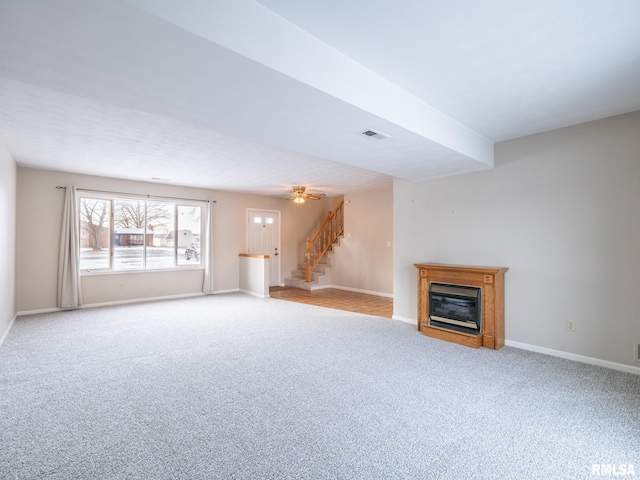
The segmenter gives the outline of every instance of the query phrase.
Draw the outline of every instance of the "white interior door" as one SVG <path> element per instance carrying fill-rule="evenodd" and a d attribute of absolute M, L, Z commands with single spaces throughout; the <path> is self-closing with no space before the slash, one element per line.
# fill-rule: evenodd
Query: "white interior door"
<path fill-rule="evenodd" d="M 269 286 L 280 286 L 280 212 L 276 211 L 253 209 L 248 209 L 247 214 L 247 253 L 254 254 L 269 255 Z"/>

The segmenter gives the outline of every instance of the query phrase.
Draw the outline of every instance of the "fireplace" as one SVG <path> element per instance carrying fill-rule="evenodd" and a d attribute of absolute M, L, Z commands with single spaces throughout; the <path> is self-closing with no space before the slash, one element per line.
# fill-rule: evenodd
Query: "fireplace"
<path fill-rule="evenodd" d="M 418 270 L 418 328 L 424 335 L 476 348 L 482 347 L 494 349 L 500 349 L 504 344 L 504 278 L 507 267 L 490 267 L 449 265 L 426 263 L 414 265 Z"/>
<path fill-rule="evenodd" d="M 429 287 L 429 324 L 435 326 L 472 334 L 479 334 L 481 330 L 482 311 L 481 304 L 481 288 L 432 282 Z"/>

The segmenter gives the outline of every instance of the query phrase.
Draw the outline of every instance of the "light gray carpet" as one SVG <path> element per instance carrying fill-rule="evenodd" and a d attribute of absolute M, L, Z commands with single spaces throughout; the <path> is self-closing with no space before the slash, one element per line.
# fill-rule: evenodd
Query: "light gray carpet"
<path fill-rule="evenodd" d="M 640 377 L 507 347 L 499 351 L 475 350 L 421 336 L 412 326 L 387 319 L 276 300 L 234 294 L 22 317 L 17 320 L 0 352 L 0 478 L 277 479 L 474 479 L 592 479 L 592 464 L 632 464 L 640 476 Z"/>

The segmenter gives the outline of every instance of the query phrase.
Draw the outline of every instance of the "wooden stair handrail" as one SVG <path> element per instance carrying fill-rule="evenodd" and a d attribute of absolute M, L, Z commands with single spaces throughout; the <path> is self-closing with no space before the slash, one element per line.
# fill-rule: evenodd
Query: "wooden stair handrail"
<path fill-rule="evenodd" d="M 334 210 L 329 213 L 313 237 L 306 242 L 306 282 L 312 282 L 312 273 L 326 253 L 330 250 L 332 246 L 344 232 L 344 200 Z"/>

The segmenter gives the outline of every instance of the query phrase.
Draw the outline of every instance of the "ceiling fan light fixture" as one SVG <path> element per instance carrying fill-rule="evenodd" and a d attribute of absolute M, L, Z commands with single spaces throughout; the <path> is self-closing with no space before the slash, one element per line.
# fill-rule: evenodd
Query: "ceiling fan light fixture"
<path fill-rule="evenodd" d="M 312 194 L 306 192 L 306 186 L 293 186 L 292 189 L 292 193 L 289 199 L 294 201 L 296 204 L 300 204 L 304 203 L 306 199 L 316 200 L 320 200 L 322 198 L 326 195 L 322 193 L 316 193 Z"/>

